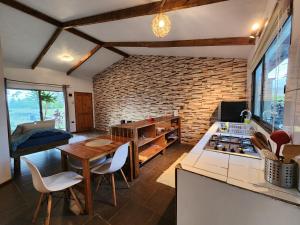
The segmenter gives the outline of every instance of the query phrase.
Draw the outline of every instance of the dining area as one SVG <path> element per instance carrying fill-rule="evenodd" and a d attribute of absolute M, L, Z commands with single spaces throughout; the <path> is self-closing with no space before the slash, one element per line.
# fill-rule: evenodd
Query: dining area
<path fill-rule="evenodd" d="M 75 206 L 75 210 L 78 214 L 87 215 L 92 219 L 94 212 L 93 195 L 101 191 L 101 185 L 105 182 L 111 186 L 111 206 L 117 206 L 117 198 L 115 177 L 118 172 L 127 188 L 130 187 L 129 183 L 133 178 L 132 148 L 131 139 L 127 137 L 108 135 L 98 135 L 98 136 L 81 141 L 57 147 L 60 152 L 61 158 L 61 172 L 45 177 L 42 176 L 38 168 L 32 161 L 25 157 L 20 158 L 29 168 L 32 178 L 32 182 L 35 189 L 40 194 L 34 212 L 32 222 L 35 223 L 37 221 L 43 202 L 46 202 L 46 215 L 44 224 L 49 225 L 51 220 L 51 213 L 53 206 L 54 193 L 63 192 L 65 201 L 73 201 Z M 93 193 L 93 183 L 95 184 L 96 189 Z M 76 195 L 81 194 L 81 199 Z"/>

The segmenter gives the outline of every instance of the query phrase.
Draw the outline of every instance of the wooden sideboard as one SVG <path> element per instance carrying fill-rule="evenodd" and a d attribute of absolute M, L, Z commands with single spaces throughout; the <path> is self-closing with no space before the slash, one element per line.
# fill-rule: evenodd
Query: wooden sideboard
<path fill-rule="evenodd" d="M 140 173 L 140 167 L 149 160 L 159 154 L 163 154 L 166 150 L 167 147 L 176 142 L 181 142 L 181 124 L 180 117 L 168 116 L 164 116 L 162 117 L 154 118 L 140 121 L 112 126 L 110 131 L 112 135 L 117 136 L 121 136 L 125 137 L 132 138 L 133 142 L 133 147 L 134 177 L 137 178 Z"/>

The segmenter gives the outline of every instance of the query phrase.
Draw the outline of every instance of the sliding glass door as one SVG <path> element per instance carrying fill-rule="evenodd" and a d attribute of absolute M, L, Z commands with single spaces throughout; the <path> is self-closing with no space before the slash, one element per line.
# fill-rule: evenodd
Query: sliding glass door
<path fill-rule="evenodd" d="M 65 101 L 63 92 L 57 91 L 30 90 L 15 89 L 7 89 L 7 98 L 9 114 L 10 126 L 12 133 L 18 125 L 24 123 L 38 121 L 55 119 L 55 128 L 66 130 L 65 105 Z"/>
<path fill-rule="evenodd" d="M 42 106 L 42 114 L 43 120 L 48 120 L 55 119 L 55 122 L 56 128 L 65 130 L 66 126 L 65 113 L 65 107 L 64 96 L 63 92 L 45 91 L 41 91 L 40 94 Z"/>

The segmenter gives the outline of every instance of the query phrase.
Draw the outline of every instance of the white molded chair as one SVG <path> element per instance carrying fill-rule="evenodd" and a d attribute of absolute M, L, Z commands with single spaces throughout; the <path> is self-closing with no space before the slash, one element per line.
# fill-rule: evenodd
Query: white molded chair
<path fill-rule="evenodd" d="M 73 168 L 77 170 L 81 170 L 83 169 L 81 161 L 71 157 L 69 157 L 68 160 L 69 165 Z M 99 166 L 105 162 L 106 161 L 106 157 L 105 156 L 94 160 L 92 160 L 90 162 L 90 169 L 94 168 L 95 167 Z"/>
<path fill-rule="evenodd" d="M 36 210 L 35 210 L 32 222 L 35 223 L 40 209 L 43 198 L 45 194 L 48 196 L 47 212 L 47 216 L 45 220 L 45 225 L 50 225 L 50 219 L 52 202 L 52 198 L 51 193 L 61 191 L 68 189 L 72 196 L 81 213 L 83 212 L 82 208 L 79 201 L 72 188 L 75 185 L 82 182 L 83 177 L 75 172 L 69 171 L 64 172 L 60 173 L 50 176 L 46 177 L 42 177 L 37 167 L 29 160 L 25 157 L 21 157 L 22 160 L 25 161 L 30 170 L 32 177 L 33 185 L 36 190 L 41 193 L 37 206 Z"/>
<path fill-rule="evenodd" d="M 92 169 L 91 171 L 93 174 L 104 175 L 102 176 L 107 175 L 107 174 L 111 176 L 112 191 L 113 201 L 113 205 L 116 206 L 116 197 L 115 184 L 114 173 L 118 171 L 120 171 L 123 178 L 126 183 L 128 188 L 129 188 L 129 184 L 128 183 L 125 175 L 123 171 L 122 172 L 122 168 L 124 165 L 128 156 L 128 153 L 129 143 L 126 143 L 119 147 L 116 151 L 112 158 L 107 159 L 103 164 L 99 166 Z M 98 191 L 98 190 L 103 179 L 102 180 L 100 176 L 97 187 L 96 191 Z"/>

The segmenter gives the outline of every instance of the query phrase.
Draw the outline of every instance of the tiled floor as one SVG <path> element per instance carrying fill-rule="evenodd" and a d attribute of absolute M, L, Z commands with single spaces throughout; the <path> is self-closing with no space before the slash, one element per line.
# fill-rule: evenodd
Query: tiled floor
<path fill-rule="evenodd" d="M 111 187 L 105 183 L 97 193 L 93 192 L 95 213 L 93 218 L 83 215 L 77 216 L 69 210 L 69 203 L 60 198 L 54 199 L 54 205 L 51 218 L 51 225 L 145 225 L 175 225 L 176 210 L 175 189 L 156 182 L 156 180 L 162 173 L 166 169 L 184 153 L 190 150 L 192 146 L 180 144 L 175 144 L 167 150 L 165 155 L 159 155 L 142 167 L 140 177 L 130 184 L 130 189 L 125 188 L 125 185 L 120 177 L 117 177 L 117 207 L 111 206 Z M 30 225 L 32 216 L 39 194 L 34 189 L 32 185 L 31 175 L 25 165 L 22 162 L 22 174 L 23 175 L 0 187 L 0 225 Z M 34 161 L 41 171 L 43 176 L 50 175 L 54 173 L 60 172 L 60 153 L 57 149 L 43 152 L 30 155 L 29 158 Z M 38 220 L 36 224 L 42 224 L 45 216 L 45 204 L 43 204 Z M 72 141 L 77 141 L 97 134 L 84 134 L 79 136 L 75 136 Z"/>

